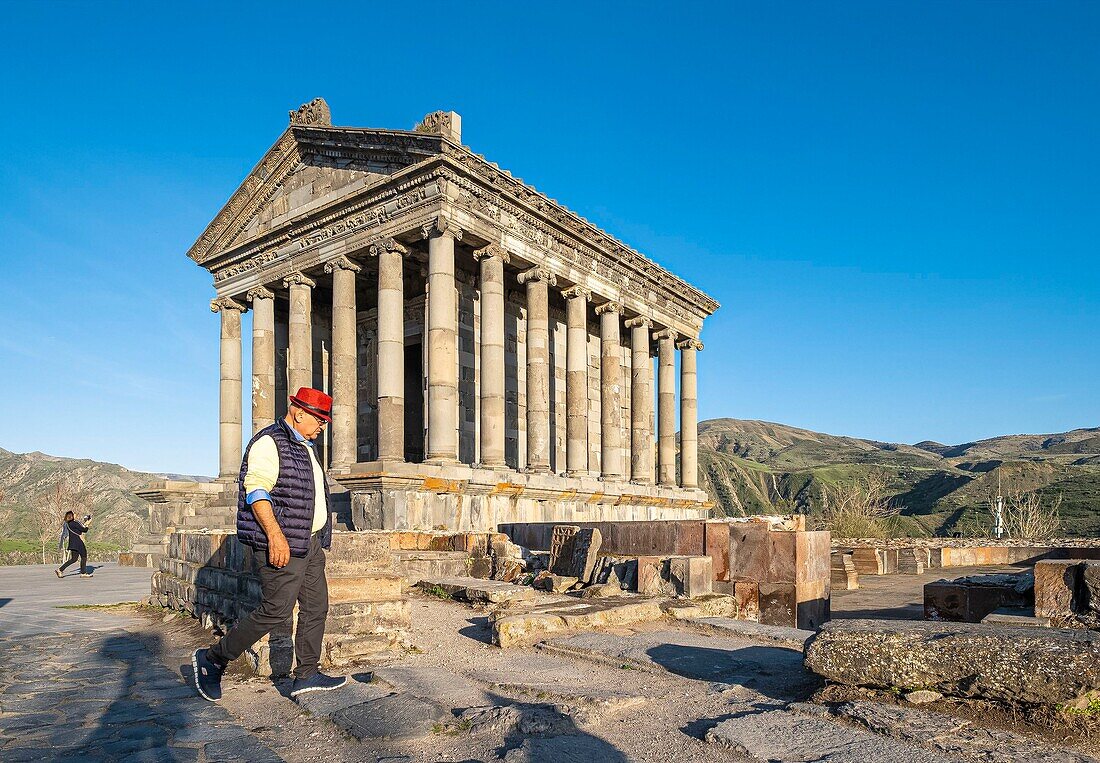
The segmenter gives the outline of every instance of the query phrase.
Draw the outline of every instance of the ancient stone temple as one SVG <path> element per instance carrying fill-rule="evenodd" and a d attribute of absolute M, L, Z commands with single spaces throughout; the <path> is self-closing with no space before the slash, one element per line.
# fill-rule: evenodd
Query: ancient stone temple
<path fill-rule="evenodd" d="M 331 392 L 335 414 L 322 446 L 332 477 L 350 494 L 351 522 L 356 529 L 495 529 L 499 523 L 523 521 L 681 519 L 706 517 L 711 504 L 698 484 L 696 366 L 703 321 L 719 307 L 713 299 L 462 145 L 460 116 L 452 111 L 429 114 L 412 131 L 332 126 L 327 104 L 320 98 L 290 113 L 290 124 L 191 248 L 189 257 L 212 273 L 221 328 L 220 481 L 235 483 L 242 455 L 242 320 L 251 321 L 251 430 L 256 431 L 284 415 L 288 393 L 308 384 Z"/>

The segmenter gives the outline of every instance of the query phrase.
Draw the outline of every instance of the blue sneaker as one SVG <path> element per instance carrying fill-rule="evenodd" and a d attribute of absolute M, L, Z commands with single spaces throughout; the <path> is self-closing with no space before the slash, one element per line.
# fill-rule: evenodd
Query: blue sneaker
<path fill-rule="evenodd" d="M 328 691 L 340 688 L 347 684 L 349 679 L 345 676 L 334 677 L 318 672 L 307 678 L 303 679 L 295 678 L 291 692 L 291 697 L 296 697 L 303 693 L 319 691 Z"/>
<path fill-rule="evenodd" d="M 199 649 L 192 654 L 193 679 L 195 687 L 201 696 L 209 701 L 216 702 L 220 700 L 222 695 L 221 686 L 221 681 L 225 668 L 213 660 L 209 655 L 209 649 Z"/>

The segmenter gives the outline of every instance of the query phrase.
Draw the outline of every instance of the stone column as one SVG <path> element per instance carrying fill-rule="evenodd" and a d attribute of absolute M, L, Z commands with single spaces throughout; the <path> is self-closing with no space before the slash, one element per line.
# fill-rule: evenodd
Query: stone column
<path fill-rule="evenodd" d="M 622 461 L 621 408 L 620 318 L 623 306 L 616 302 L 607 302 L 596 307 L 594 312 L 600 317 L 601 339 L 601 470 L 603 480 L 619 480 L 623 478 Z"/>
<path fill-rule="evenodd" d="M 407 253 L 407 249 L 391 237 L 371 244 L 370 253 L 378 258 L 378 331 L 377 354 L 378 426 L 378 461 L 403 461 L 405 457 L 404 426 L 404 319 L 403 260 Z"/>
<path fill-rule="evenodd" d="M 252 304 L 253 318 L 252 347 L 252 429 L 254 434 L 275 422 L 275 364 L 274 293 L 262 286 L 248 290 L 247 299 Z"/>
<path fill-rule="evenodd" d="M 213 312 L 219 313 L 221 318 L 220 349 L 219 482 L 235 482 L 239 474 L 242 458 L 242 369 L 241 314 L 248 308 L 229 297 L 222 297 L 212 301 L 209 306 Z"/>
<path fill-rule="evenodd" d="M 681 351 L 681 486 L 685 488 L 698 488 L 698 420 L 697 397 L 697 351 L 703 350 L 703 343 L 696 339 L 687 339 L 676 344 Z"/>
<path fill-rule="evenodd" d="M 331 395 L 333 399 L 331 431 L 332 445 L 332 469 L 345 470 L 358 461 L 358 438 L 357 423 L 358 405 L 356 308 L 356 274 L 362 270 L 360 266 L 344 256 L 339 256 L 326 263 L 324 272 L 332 274 L 332 310 Z"/>
<path fill-rule="evenodd" d="M 566 403 L 567 415 L 566 423 L 567 437 L 566 460 L 568 475 L 573 476 L 588 474 L 588 413 L 587 304 L 591 297 L 591 291 L 576 285 L 561 292 L 567 301 Z"/>
<path fill-rule="evenodd" d="M 652 320 L 644 316 L 637 316 L 626 321 L 626 326 L 631 329 L 631 479 L 635 482 L 650 484 L 654 482 L 653 453 L 653 365 L 650 352 L 650 332 Z"/>
<path fill-rule="evenodd" d="M 480 439 L 480 465 L 492 468 L 506 467 L 505 454 L 505 343 L 504 266 L 508 261 L 508 254 L 498 245 L 490 245 L 474 251 L 474 257 L 480 261 Z"/>
<path fill-rule="evenodd" d="M 527 471 L 545 472 L 550 470 L 550 392 L 548 286 L 557 284 L 555 276 L 545 267 L 533 267 L 519 274 L 519 282 L 526 285 L 527 309 L 526 339 L 527 357 L 526 392 L 527 433 Z"/>
<path fill-rule="evenodd" d="M 427 406 L 428 410 L 426 460 L 438 463 L 456 462 L 458 454 L 457 298 L 455 276 L 455 239 L 461 239 L 462 231 L 450 225 L 445 218 L 437 218 L 435 222 L 424 227 L 423 232 L 429 243 L 427 286 L 428 292 L 428 321 Z"/>
<path fill-rule="evenodd" d="M 676 437 L 675 414 L 675 342 L 678 335 L 674 330 L 665 328 L 654 335 L 658 342 L 658 480 L 660 485 L 674 487 L 676 484 Z"/>
<path fill-rule="evenodd" d="M 289 341 L 287 362 L 288 394 L 293 396 L 300 387 L 312 387 L 313 382 L 312 345 L 312 288 L 317 284 L 299 271 L 286 277 L 283 282 L 285 288 L 289 290 L 290 303 L 289 318 Z"/>

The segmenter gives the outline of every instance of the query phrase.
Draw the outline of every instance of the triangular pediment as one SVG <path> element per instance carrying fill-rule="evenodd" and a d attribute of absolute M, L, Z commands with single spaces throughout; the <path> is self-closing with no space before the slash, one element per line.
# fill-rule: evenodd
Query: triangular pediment
<path fill-rule="evenodd" d="M 437 155 L 441 152 L 442 137 L 405 131 L 291 125 L 263 157 L 192 247 L 187 255 L 202 264 L 233 248 L 262 237 L 286 222 L 354 192 L 365 185 Z"/>

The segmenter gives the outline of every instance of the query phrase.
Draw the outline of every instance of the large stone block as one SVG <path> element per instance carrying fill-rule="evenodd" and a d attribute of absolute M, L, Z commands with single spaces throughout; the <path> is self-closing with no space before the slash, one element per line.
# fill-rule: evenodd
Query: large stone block
<path fill-rule="evenodd" d="M 711 557 L 715 581 L 730 581 L 730 523 L 719 521 L 711 521 L 704 524 L 704 553 Z"/>
<path fill-rule="evenodd" d="M 329 576 L 328 581 L 330 603 L 352 602 L 388 601 L 401 598 L 403 591 L 403 578 L 400 574 L 378 572 L 348 576 Z"/>
<path fill-rule="evenodd" d="M 815 630 L 830 619 L 830 585 L 828 579 L 818 581 L 799 583 L 759 583 L 759 620 L 762 624 L 787 626 L 808 630 Z"/>
<path fill-rule="evenodd" d="M 602 542 L 601 532 L 595 528 L 581 528 L 567 537 L 558 548 L 557 556 L 551 551 L 551 570 L 554 574 L 576 578 L 584 582 L 591 580 Z"/>
<path fill-rule="evenodd" d="M 852 550 L 852 560 L 855 566 L 857 573 L 861 575 L 884 575 L 886 568 L 884 555 L 882 549 L 870 547 L 859 547 Z"/>
<path fill-rule="evenodd" d="M 938 581 L 924 585 L 924 615 L 927 620 L 934 620 L 979 623 L 989 614 L 1003 607 L 1022 607 L 1030 605 L 1030 598 L 1023 591 L 1017 590 L 1015 576 L 990 576 L 989 583 L 968 583 L 963 579 L 959 581 Z M 1011 578 L 998 585 L 996 578 Z"/>
<path fill-rule="evenodd" d="M 393 566 L 393 561 L 389 538 L 384 533 L 370 532 L 334 532 L 331 549 L 326 560 L 327 571 L 331 575 L 351 575 L 363 571 L 390 571 Z"/>
<path fill-rule="evenodd" d="M 711 594 L 713 581 L 713 570 L 711 556 L 675 556 L 668 559 L 668 569 L 669 581 L 677 595 L 693 598 Z"/>
<path fill-rule="evenodd" d="M 1035 616 L 1040 617 L 1067 617 L 1083 610 L 1081 593 L 1084 587 L 1083 582 L 1084 562 L 1080 560 L 1043 560 L 1036 563 L 1034 570 L 1035 580 L 1034 592 L 1035 600 Z"/>
<path fill-rule="evenodd" d="M 769 580 L 769 564 L 771 549 L 768 526 L 763 523 L 741 523 L 730 525 L 729 570 L 729 580 L 738 580 L 765 581 Z"/>
<path fill-rule="evenodd" d="M 1014 704 L 1051 705 L 1072 701 L 1090 692 L 1100 691 L 1100 634 L 1089 631 L 995 625 L 879 620 L 847 620 L 830 622 L 806 645 L 805 664 L 810 670 L 832 681 L 850 685 L 909 690 L 921 688 L 935 690 L 945 695 L 992 700 Z"/>

